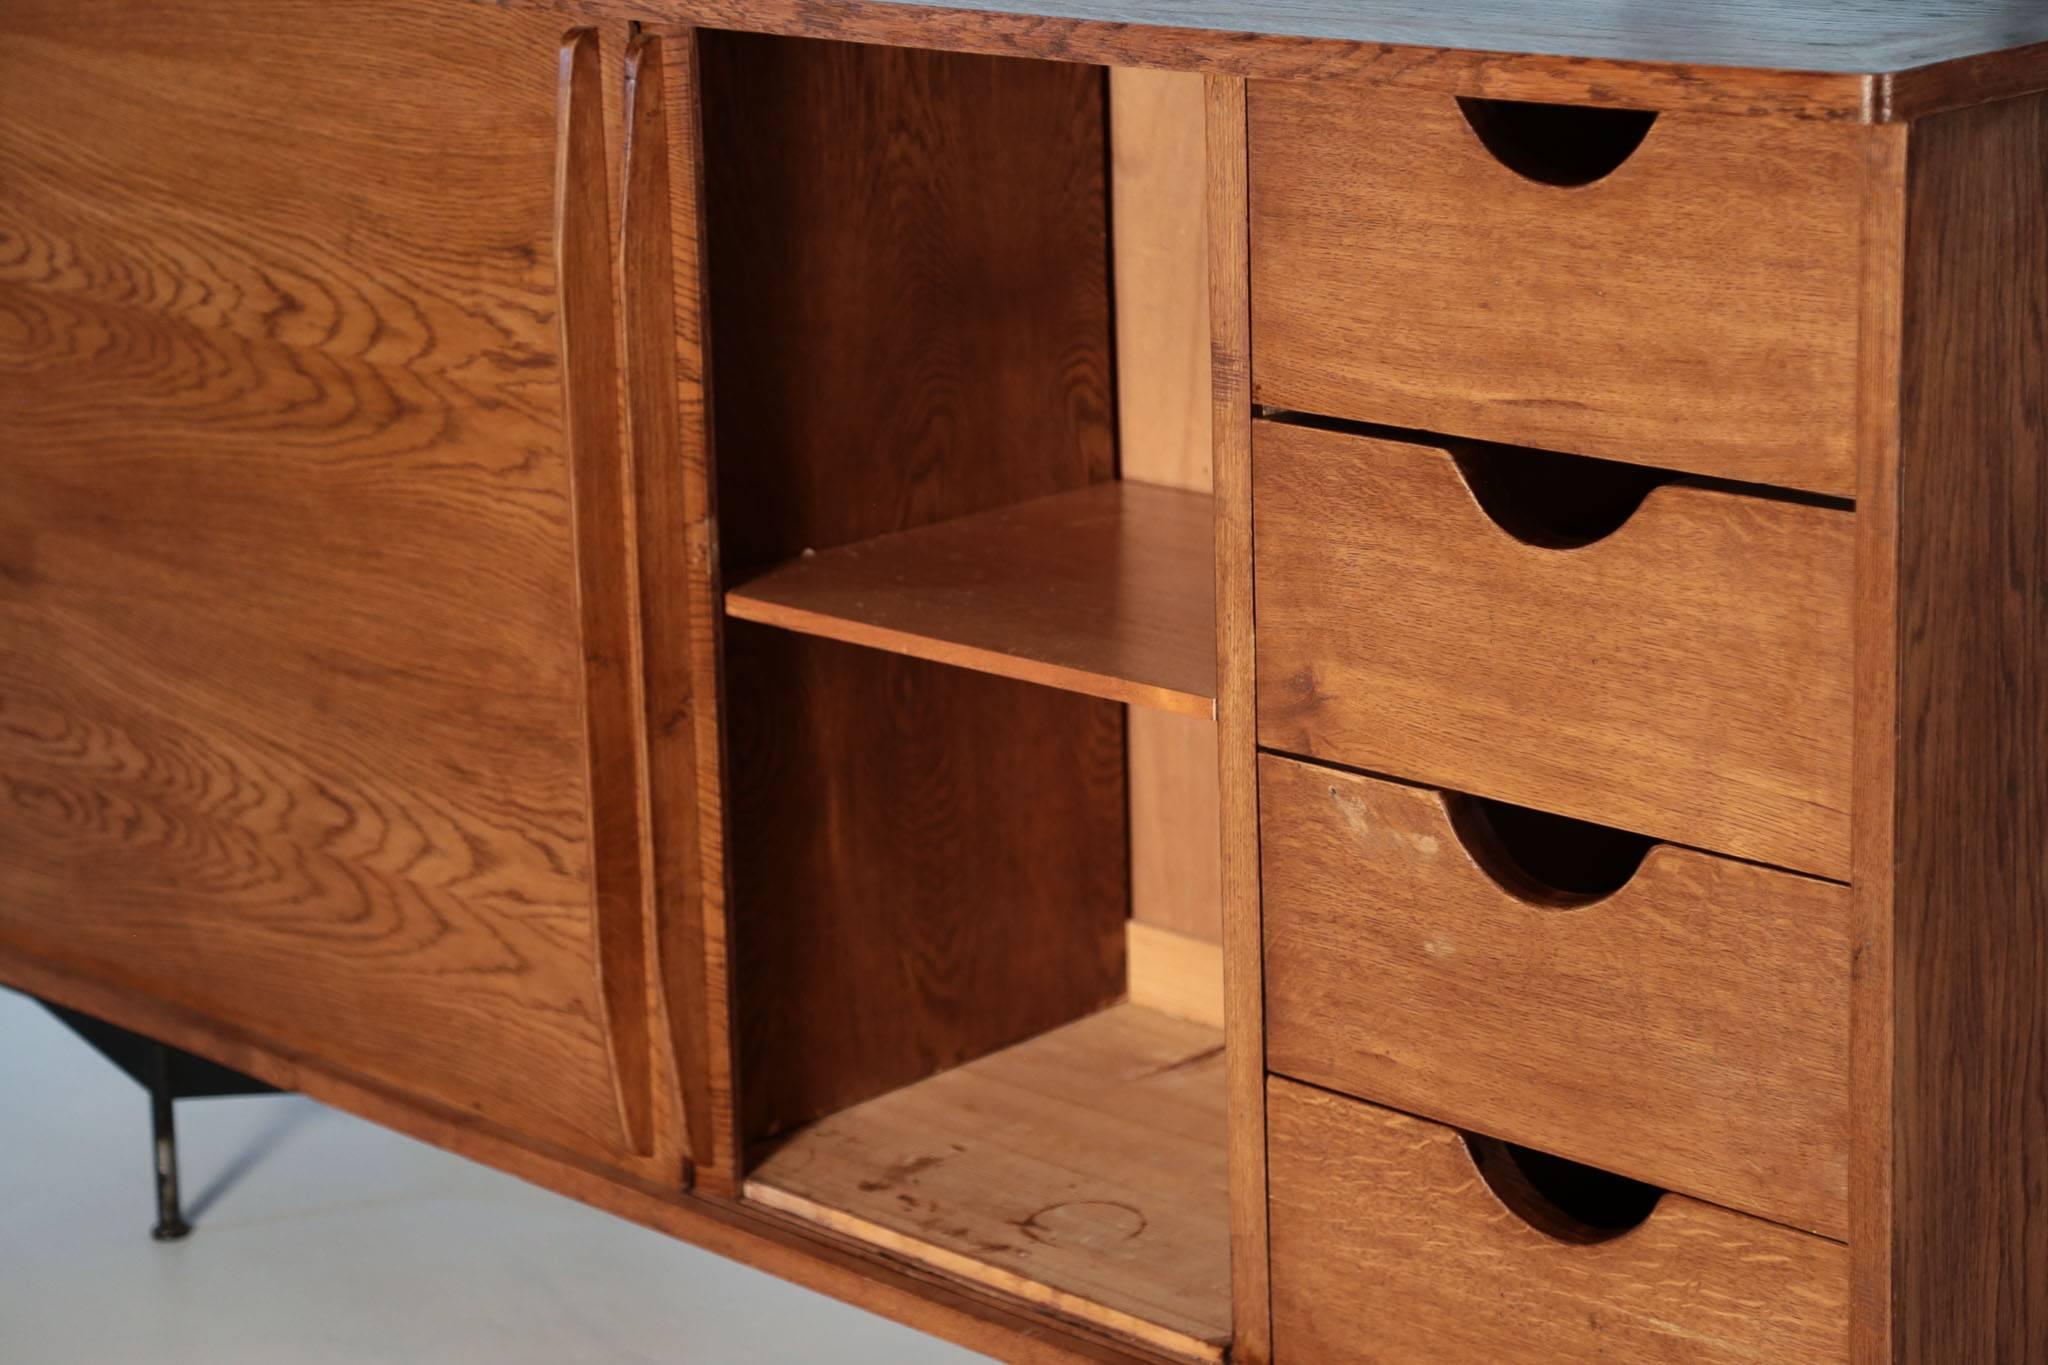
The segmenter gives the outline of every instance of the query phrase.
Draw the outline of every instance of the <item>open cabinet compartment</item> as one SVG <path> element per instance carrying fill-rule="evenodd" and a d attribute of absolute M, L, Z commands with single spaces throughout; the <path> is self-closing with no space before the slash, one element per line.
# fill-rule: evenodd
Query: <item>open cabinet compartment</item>
<path fill-rule="evenodd" d="M 1132 810 L 1164 779 L 1132 769 L 1127 703 L 1205 733 L 1213 766 L 1213 521 L 1207 494 L 1120 484 L 1109 224 L 1108 77 L 1102 68 L 720 32 L 699 34 L 708 338 L 724 620 L 731 956 L 736 1105 L 747 1198 L 970 1282 L 1178 1355 L 1217 1358 L 1229 1344 L 1229 1230 L 1220 981 L 1220 952 L 1133 921 Z M 1214 819 L 1183 831 L 1195 859 L 1216 857 Z M 1134 982 L 1127 945 L 1141 945 L 1147 980 Z"/>

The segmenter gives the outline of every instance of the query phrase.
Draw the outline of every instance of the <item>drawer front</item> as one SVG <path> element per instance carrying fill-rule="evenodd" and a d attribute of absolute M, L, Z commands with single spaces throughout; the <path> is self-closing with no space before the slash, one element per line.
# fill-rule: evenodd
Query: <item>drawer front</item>
<path fill-rule="evenodd" d="M 1562 1361 L 1665 1365 L 1811 1365 L 1848 1359 L 1847 1249 L 1837 1243 L 1677 1196 L 1665 1194 L 1641 1226 L 1610 1240 L 1580 1243 L 1566 1222 L 1540 1229 L 1498 1192 L 1513 1178 L 1495 1160 L 1491 1184 L 1457 1131 L 1277 1079 L 1269 1084 L 1269 1165 L 1275 1365 L 1405 1365 L 1433 1362 L 1547 1365 Z"/>
<path fill-rule="evenodd" d="M 1589 185 L 1540 184 L 1495 158 L 1452 97 L 1343 82 L 1251 83 L 1249 90 L 1254 401 L 1270 406 L 1660 465 L 1735 479 L 1852 496 L 1861 162 L 1855 129 L 1703 116 L 1662 115 L 1619 169 Z M 1479 105 L 1479 112 L 1533 138 L 1597 143 L 1598 131 L 1546 127 L 1523 106 Z"/>
<path fill-rule="evenodd" d="M 1849 869 L 1852 514 L 1840 510 L 1680 483 L 1654 488 L 1618 531 L 1576 549 L 1547 549 L 1507 534 L 1477 502 L 1452 456 L 1437 448 L 1260 421 L 1255 433 L 1258 726 L 1263 745 L 1843 880 Z M 1512 452 L 1517 461 L 1561 460 L 1535 452 Z"/>
<path fill-rule="evenodd" d="M 1268 1065 L 1276 1071 L 1831 1236 L 1847 1237 L 1849 906 L 1847 887 L 1665 845 L 1654 845 L 1620 890 L 1593 900 L 1545 889 L 1479 806 L 1456 797 L 1267 756 L 1259 764 Z"/>

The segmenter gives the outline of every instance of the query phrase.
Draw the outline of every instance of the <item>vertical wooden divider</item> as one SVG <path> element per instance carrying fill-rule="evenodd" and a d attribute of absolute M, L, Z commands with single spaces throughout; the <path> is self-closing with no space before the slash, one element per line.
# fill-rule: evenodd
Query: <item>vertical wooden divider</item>
<path fill-rule="evenodd" d="M 1272 1359 L 1268 1250 L 1264 1042 L 1252 558 L 1253 542 L 1246 85 L 1242 79 L 1206 77 L 1208 218 L 1217 556 L 1218 728 L 1226 1010 L 1226 1079 L 1229 1107 L 1234 1359 L 1242 1365 L 1264 1365 Z"/>
<path fill-rule="evenodd" d="M 597 30 L 582 27 L 566 34 L 561 45 L 557 138 L 555 240 L 577 596 L 580 620 L 596 953 L 606 1033 L 624 1134 L 633 1153 L 649 1156 L 653 1148 L 652 1046 L 646 980 L 646 880 L 642 761 L 638 733 L 639 710 L 637 591 L 630 555 L 634 537 L 622 440 L 602 64 Z"/>

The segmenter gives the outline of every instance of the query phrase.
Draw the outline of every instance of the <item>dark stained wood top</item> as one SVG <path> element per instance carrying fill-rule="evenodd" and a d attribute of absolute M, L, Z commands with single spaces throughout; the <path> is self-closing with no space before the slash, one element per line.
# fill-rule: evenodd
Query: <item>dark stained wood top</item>
<path fill-rule="evenodd" d="M 661 14 L 708 26 L 1120 64 L 1197 69 L 1280 79 L 1352 74 L 1468 95 L 1645 106 L 1664 109 L 1883 123 L 2048 88 L 2048 0 L 956 0 L 938 7 L 901 0 L 601 0 L 624 12 Z"/>
<path fill-rule="evenodd" d="M 1625 62 L 1859 74 L 1885 73 L 2048 42 L 2048 5 L 2039 0 L 951 0 L 953 9 L 1413 47 L 1528 54 Z"/>

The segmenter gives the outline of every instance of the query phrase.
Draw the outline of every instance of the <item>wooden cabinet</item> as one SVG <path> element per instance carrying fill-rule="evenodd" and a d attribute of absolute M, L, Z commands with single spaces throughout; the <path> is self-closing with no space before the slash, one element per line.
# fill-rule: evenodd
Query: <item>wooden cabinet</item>
<path fill-rule="evenodd" d="M 0 7 L 0 981 L 151 1034 L 1006 1359 L 1035 1362 L 2048 1361 L 2048 761 L 2048 22 L 1991 0 L 1900 3 L 1882 25 L 1819 0 L 1685 6 L 1302 3 L 1210 17 L 1142 0 L 1073 0 L 1057 16 L 864 0 L 19 1 Z"/>

